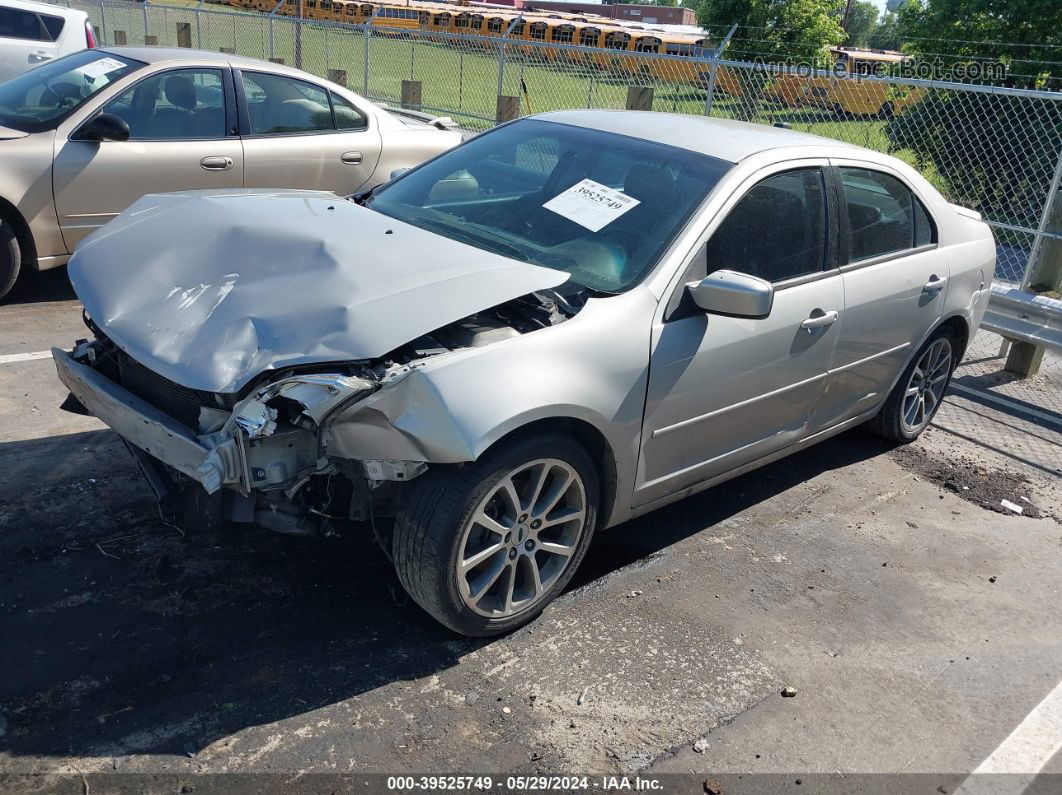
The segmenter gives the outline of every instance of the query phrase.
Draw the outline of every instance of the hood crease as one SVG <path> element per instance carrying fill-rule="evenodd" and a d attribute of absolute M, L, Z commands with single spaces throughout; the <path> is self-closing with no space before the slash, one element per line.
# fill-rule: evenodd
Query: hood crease
<path fill-rule="evenodd" d="M 145 196 L 78 246 L 67 270 L 88 315 L 120 349 L 149 369 L 185 387 L 212 392 L 236 392 L 263 371 L 307 364 L 376 359 L 435 329 L 520 296 L 564 283 L 568 273 L 520 262 L 414 227 L 322 191 L 199 191 Z"/>

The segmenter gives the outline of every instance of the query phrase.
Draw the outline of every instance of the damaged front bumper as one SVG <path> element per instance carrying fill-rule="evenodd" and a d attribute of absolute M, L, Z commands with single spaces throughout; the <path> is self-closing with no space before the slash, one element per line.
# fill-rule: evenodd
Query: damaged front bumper
<path fill-rule="evenodd" d="M 209 495 L 225 488 L 247 495 L 254 491 L 297 489 L 308 478 L 333 469 L 333 463 L 321 454 L 319 436 L 320 425 L 332 411 L 373 392 L 376 385 L 363 378 L 334 374 L 305 374 L 282 378 L 251 392 L 228 412 L 210 408 L 201 409 L 199 434 L 92 367 L 93 344 L 84 344 L 71 353 L 54 347 L 52 353 L 59 378 L 86 410 L 116 431 L 128 444 L 200 484 Z M 361 462 L 366 469 L 381 462 Z"/>
<path fill-rule="evenodd" d="M 202 485 L 208 493 L 216 492 L 227 483 L 239 481 L 238 463 L 222 451 L 210 446 L 170 417 L 87 365 L 75 360 L 73 353 L 54 347 L 52 353 L 59 379 L 89 412 L 110 427 L 128 442 Z"/>

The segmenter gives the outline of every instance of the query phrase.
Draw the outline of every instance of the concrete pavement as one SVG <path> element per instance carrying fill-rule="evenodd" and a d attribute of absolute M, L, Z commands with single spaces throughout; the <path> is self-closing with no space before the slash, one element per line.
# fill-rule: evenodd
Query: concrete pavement
<path fill-rule="evenodd" d="M 292 777 L 308 771 L 754 773 L 929 773 L 951 787 L 990 755 L 1062 679 L 1062 532 L 1058 470 L 1051 471 L 1050 452 L 1061 444 L 1058 429 L 954 395 L 925 439 L 898 452 L 858 430 L 599 536 L 569 592 L 535 624 L 505 638 L 484 642 L 453 637 L 408 602 L 383 556 L 366 537 L 297 545 L 263 531 L 185 534 L 161 521 L 124 448 L 99 422 L 58 411 L 64 397 L 49 359 L 0 362 L 0 637 L 7 639 L 0 688 L 1 772 L 270 772 Z M 61 272 L 23 286 L 0 310 L 0 360 L 85 337 L 77 305 Z M 1018 422 L 1042 452 L 1015 456 L 969 437 L 968 402 L 994 422 Z M 1045 516 L 1038 519 L 989 511 L 974 500 L 1003 483 Z M 957 460 L 977 475 L 966 492 L 944 466 Z M 794 699 L 779 696 L 784 685 L 798 689 Z M 1058 755 L 1044 769 L 1062 773 Z"/>

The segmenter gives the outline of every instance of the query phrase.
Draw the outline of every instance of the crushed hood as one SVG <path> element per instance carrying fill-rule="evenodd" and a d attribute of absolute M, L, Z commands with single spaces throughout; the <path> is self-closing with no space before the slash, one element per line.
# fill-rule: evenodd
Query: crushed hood
<path fill-rule="evenodd" d="M 145 196 L 79 246 L 68 267 L 70 279 L 89 316 L 116 345 L 149 369 L 185 387 L 213 392 L 235 392 L 262 371 L 297 365 L 377 358 L 441 326 L 530 292 L 558 286 L 569 277 L 564 272 L 522 263 L 410 226 L 322 191 L 202 191 Z"/>

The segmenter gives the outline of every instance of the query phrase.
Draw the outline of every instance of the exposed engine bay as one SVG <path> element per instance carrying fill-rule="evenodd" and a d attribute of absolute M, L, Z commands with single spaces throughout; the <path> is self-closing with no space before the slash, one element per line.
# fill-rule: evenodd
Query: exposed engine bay
<path fill-rule="evenodd" d="M 548 289 L 521 296 L 446 325 L 409 342 L 378 359 L 316 364 L 262 372 L 234 394 L 209 392 L 184 387 L 146 368 L 117 346 L 86 314 L 85 320 L 96 339 L 78 341 L 72 357 L 180 424 L 210 454 L 193 469 L 181 468 L 152 455 L 149 443 L 122 436 L 164 510 L 173 518 L 184 516 L 201 524 L 224 520 L 257 524 L 290 535 L 328 536 L 348 522 L 368 522 L 394 515 L 401 484 L 422 474 L 429 465 L 423 460 L 349 457 L 329 431 L 331 420 L 378 391 L 399 388 L 402 381 L 432 358 L 499 343 L 563 323 L 583 308 L 587 291 L 565 284 L 559 290 Z M 74 398 L 70 410 L 86 411 Z"/>

